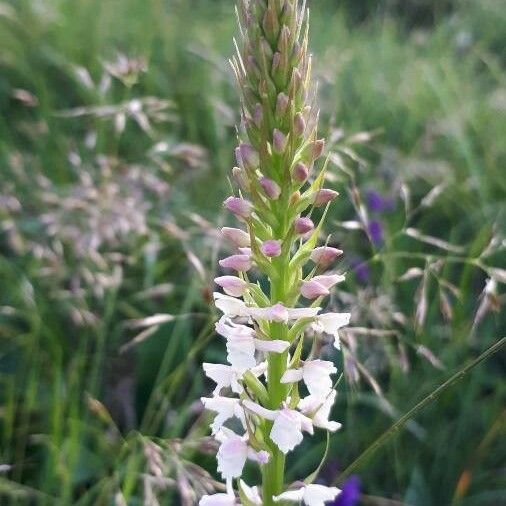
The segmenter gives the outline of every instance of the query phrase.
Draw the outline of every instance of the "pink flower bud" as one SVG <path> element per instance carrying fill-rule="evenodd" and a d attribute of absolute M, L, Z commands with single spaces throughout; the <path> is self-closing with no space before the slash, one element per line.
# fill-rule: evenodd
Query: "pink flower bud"
<path fill-rule="evenodd" d="M 263 108 L 261 104 L 257 103 L 254 110 L 253 116 L 253 120 L 257 128 L 260 129 L 262 125 L 263 119 Z"/>
<path fill-rule="evenodd" d="M 237 277 L 233 276 L 221 276 L 223 277 L 218 277 L 214 280 L 216 284 L 222 287 L 226 294 L 235 297 L 241 297 L 247 289 L 248 284 L 243 280 Z"/>
<path fill-rule="evenodd" d="M 328 295 L 330 289 L 336 284 L 344 281 L 345 277 L 341 275 L 335 274 L 327 275 L 316 276 L 309 281 L 303 281 L 301 288 L 301 293 L 305 298 L 310 299 L 315 299 L 319 297 Z"/>
<path fill-rule="evenodd" d="M 289 101 L 289 99 L 287 95 L 283 93 L 279 93 L 277 97 L 276 110 L 276 114 L 279 118 L 280 117 L 284 116 L 288 107 Z"/>
<path fill-rule="evenodd" d="M 320 207 L 334 200 L 340 194 L 334 190 L 328 189 L 321 189 L 314 193 L 314 204 L 316 207 Z"/>
<path fill-rule="evenodd" d="M 287 138 L 284 133 L 277 129 L 274 129 L 273 134 L 273 148 L 276 153 L 281 154 L 284 152 L 287 144 Z"/>
<path fill-rule="evenodd" d="M 315 160 L 322 156 L 324 149 L 325 145 L 325 141 L 322 139 L 314 141 L 314 142 L 312 146 L 312 156 L 314 160 Z"/>
<path fill-rule="evenodd" d="M 234 167 L 232 170 L 232 175 L 234 179 L 237 184 L 242 190 L 247 191 L 249 187 L 249 183 L 246 175 L 244 170 L 242 168 L 238 167 Z"/>
<path fill-rule="evenodd" d="M 231 242 L 238 248 L 245 247 L 250 247 L 250 235 L 242 230 L 235 228 L 224 227 L 221 230 L 222 235 Z"/>
<path fill-rule="evenodd" d="M 343 251 L 329 246 L 325 246 L 323 247 L 319 247 L 314 249 L 311 254 L 310 257 L 313 262 L 318 265 L 323 266 L 329 265 L 331 263 L 337 258 L 343 254 Z"/>
<path fill-rule="evenodd" d="M 233 255 L 225 258 L 219 261 L 220 266 L 226 269 L 230 269 L 235 270 L 239 272 L 244 272 L 249 270 L 252 266 L 251 257 L 248 255 L 240 254 L 236 254 L 238 255 Z"/>
<path fill-rule="evenodd" d="M 231 196 L 225 200 L 224 204 L 226 208 L 238 217 L 246 219 L 251 216 L 253 206 L 252 206 L 251 202 L 241 198 Z"/>
<path fill-rule="evenodd" d="M 239 146 L 240 150 L 240 155 L 245 168 L 248 170 L 254 170 L 258 167 L 259 163 L 259 156 L 257 151 L 249 144 L 242 144 Z"/>
<path fill-rule="evenodd" d="M 306 123 L 302 114 L 300 112 L 295 115 L 294 120 L 293 130 L 295 135 L 298 137 L 302 136 L 304 134 L 306 127 Z"/>
<path fill-rule="evenodd" d="M 302 235 L 306 234 L 314 229 L 314 224 L 311 219 L 310 219 L 306 217 L 298 217 L 294 222 L 294 228 L 297 234 Z"/>
<path fill-rule="evenodd" d="M 261 249 L 262 252 L 265 256 L 270 257 L 276 257 L 280 256 L 281 252 L 281 245 L 280 241 L 274 240 L 267 240 L 262 244 Z"/>
<path fill-rule="evenodd" d="M 300 162 L 298 162 L 295 166 L 292 173 L 294 180 L 300 183 L 303 183 L 308 179 L 309 175 L 309 171 L 307 167 L 304 163 Z"/>
<path fill-rule="evenodd" d="M 260 180 L 260 183 L 265 193 L 269 198 L 273 200 L 277 200 L 281 193 L 281 189 L 278 184 L 274 181 L 266 177 L 262 177 Z"/>
<path fill-rule="evenodd" d="M 301 294 L 306 298 L 312 300 L 329 294 L 329 290 L 324 286 L 316 281 L 313 280 L 309 281 L 304 281 L 301 286 Z"/>

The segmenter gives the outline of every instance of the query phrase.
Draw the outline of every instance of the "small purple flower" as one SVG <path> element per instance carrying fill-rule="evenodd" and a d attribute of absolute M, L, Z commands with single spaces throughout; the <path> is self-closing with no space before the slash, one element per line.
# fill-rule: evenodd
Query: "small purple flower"
<path fill-rule="evenodd" d="M 366 192 L 366 198 L 367 206 L 371 212 L 382 213 L 394 210 L 395 204 L 392 198 L 385 197 L 378 192 L 374 190 L 370 190 Z"/>
<path fill-rule="evenodd" d="M 360 259 L 354 259 L 350 264 L 355 274 L 358 281 L 363 284 L 368 284 L 371 277 L 371 273 L 370 268 L 367 262 Z"/>
<path fill-rule="evenodd" d="M 353 475 L 345 481 L 341 487 L 341 493 L 333 503 L 331 503 L 331 506 L 357 506 L 360 498 L 360 480 L 358 476 Z"/>
<path fill-rule="evenodd" d="M 372 243 L 376 246 L 380 246 L 383 244 L 384 240 L 383 227 L 381 223 L 377 220 L 372 220 L 369 224 L 368 229 L 369 235 Z"/>

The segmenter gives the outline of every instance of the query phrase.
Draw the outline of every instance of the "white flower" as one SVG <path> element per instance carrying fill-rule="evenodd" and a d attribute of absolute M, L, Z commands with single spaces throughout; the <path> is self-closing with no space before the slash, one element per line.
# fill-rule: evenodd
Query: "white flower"
<path fill-rule="evenodd" d="M 303 501 L 306 506 L 324 506 L 326 502 L 334 500 L 340 493 L 342 491 L 336 487 L 328 487 L 316 484 L 309 484 L 297 490 L 290 490 L 272 498 L 277 502 L 283 501 L 298 502 Z"/>
<path fill-rule="evenodd" d="M 291 383 L 303 380 L 307 387 L 310 395 L 324 400 L 332 388 L 331 374 L 334 374 L 338 371 L 330 361 L 316 360 L 306 361 L 300 369 L 288 369 L 281 379 L 281 383 Z"/>
<path fill-rule="evenodd" d="M 286 308 L 283 304 L 279 303 L 273 306 L 260 308 L 258 307 L 248 307 L 244 301 L 215 291 L 213 295 L 216 307 L 227 317 L 231 318 L 240 317 L 250 317 L 256 320 L 275 322 L 284 322 L 305 318 L 315 318 L 322 308 Z"/>
<path fill-rule="evenodd" d="M 261 451 L 257 452 L 248 445 L 248 435 L 240 436 L 228 429 L 223 428 L 216 434 L 216 438 L 221 444 L 217 454 L 218 470 L 226 480 L 240 477 L 247 459 L 255 461 L 261 464 L 267 463 L 269 459 L 269 453 L 265 451 Z"/>
<path fill-rule="evenodd" d="M 316 317 L 321 309 L 320 307 L 310 307 L 306 308 L 287 308 L 288 314 L 288 320 L 296 320 L 304 318 L 312 318 Z"/>
<path fill-rule="evenodd" d="M 243 391 L 243 387 L 240 382 L 243 376 L 243 371 L 237 369 L 230 365 L 222 364 L 203 363 L 203 368 L 206 375 L 217 384 L 212 396 L 219 396 L 223 388 L 230 388 L 235 393 L 241 394 Z M 259 377 L 266 372 L 267 366 L 267 362 L 262 362 L 250 370 L 255 377 Z"/>
<path fill-rule="evenodd" d="M 226 421 L 234 417 L 238 418 L 245 427 L 245 421 L 244 412 L 240 404 L 240 400 L 231 398 L 216 396 L 217 397 L 207 398 L 202 397 L 201 400 L 205 407 L 209 410 L 217 413 L 216 417 L 211 425 L 212 433 L 216 434 Z"/>
<path fill-rule="evenodd" d="M 340 349 L 339 333 L 339 329 L 349 324 L 351 315 L 350 313 L 326 313 L 317 317 L 315 323 L 312 324 L 316 333 L 326 333 L 334 336 L 334 346 L 338 349 Z"/>
<path fill-rule="evenodd" d="M 217 308 L 224 313 L 224 315 L 232 318 L 235 317 L 245 317 L 249 316 L 249 309 L 243 301 L 239 299 L 216 292 L 213 295 L 215 302 Z"/>
<path fill-rule="evenodd" d="M 291 345 L 288 342 L 279 340 L 261 340 L 256 338 L 254 329 L 240 324 L 236 324 L 226 317 L 222 317 L 216 324 L 216 331 L 227 339 L 227 359 L 232 366 L 237 370 L 243 372 L 256 366 L 255 351 L 282 353 Z"/>
<path fill-rule="evenodd" d="M 243 404 L 245 408 L 262 417 L 270 420 L 274 422 L 270 433 L 270 438 L 285 455 L 303 441 L 302 430 L 313 435 L 313 427 L 311 419 L 295 410 L 284 407 L 278 410 L 269 410 L 249 400 L 244 400 Z"/>
<path fill-rule="evenodd" d="M 216 396 L 220 394 L 223 388 L 230 387 L 233 392 L 239 394 L 243 393 L 243 388 L 239 381 L 243 374 L 232 366 L 223 364 L 219 364 L 203 363 L 203 368 L 206 375 L 208 377 L 216 383 L 216 387 L 213 392 L 213 396 Z"/>
<path fill-rule="evenodd" d="M 252 504 L 256 506 L 262 506 L 262 500 L 260 496 L 259 491 L 257 486 L 249 487 L 241 478 L 240 483 L 240 487 L 243 494 L 246 499 Z"/>
<path fill-rule="evenodd" d="M 343 426 L 339 423 L 334 421 L 329 421 L 330 412 L 335 400 L 337 394 L 335 390 L 332 390 L 326 398 L 322 402 L 322 399 L 318 397 L 310 395 L 300 400 L 297 407 L 306 415 L 312 419 L 312 424 L 316 427 L 334 432 L 338 430 Z"/>
<path fill-rule="evenodd" d="M 201 498 L 199 502 L 199 506 L 238 506 L 234 495 L 231 495 L 223 493 L 218 493 L 220 494 L 205 495 Z"/>

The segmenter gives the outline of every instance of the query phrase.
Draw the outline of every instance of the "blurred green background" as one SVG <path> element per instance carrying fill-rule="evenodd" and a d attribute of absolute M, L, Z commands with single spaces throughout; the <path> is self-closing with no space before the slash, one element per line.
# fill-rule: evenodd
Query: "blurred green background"
<path fill-rule="evenodd" d="M 201 360 L 220 361 L 224 346 L 213 334 L 214 311 L 210 304 L 217 258 L 227 250 L 215 230 L 227 220 L 220 203 L 228 193 L 239 103 L 227 60 L 233 51 L 232 38 L 237 32 L 231 0 L 0 0 L 0 504 L 13 505 L 192 505 L 216 469 L 199 398 L 212 390 L 200 371 Z M 352 327 L 343 333 L 344 357 L 339 366 L 345 373 L 334 415 L 345 427 L 331 438 L 329 459 L 319 479 L 328 484 L 404 412 L 505 334 L 504 305 L 506 204 L 506 6 L 502 0 L 315 0 L 311 1 L 311 42 L 322 113 L 321 131 L 329 140 L 328 184 L 342 193 L 325 230 L 346 251 L 347 282 L 329 303 L 353 312 Z M 479 366 L 422 412 L 359 469 L 363 505 L 480 506 L 506 504 L 505 455 L 505 351 Z M 317 467 L 326 446 L 322 434 L 295 452 L 290 462 L 290 479 L 302 479 Z"/>

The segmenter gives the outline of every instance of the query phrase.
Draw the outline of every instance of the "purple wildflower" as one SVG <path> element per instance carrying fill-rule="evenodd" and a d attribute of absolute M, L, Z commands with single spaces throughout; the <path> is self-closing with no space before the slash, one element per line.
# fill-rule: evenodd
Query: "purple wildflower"
<path fill-rule="evenodd" d="M 383 244 L 384 240 L 383 227 L 381 223 L 377 220 L 372 220 L 369 224 L 368 229 L 369 235 L 372 243 L 376 246 L 380 246 Z"/>
<path fill-rule="evenodd" d="M 388 212 L 393 210 L 395 206 L 395 201 L 391 198 L 385 197 L 378 192 L 374 190 L 370 190 L 366 192 L 366 198 L 367 206 L 371 212 L 380 213 Z"/>
<path fill-rule="evenodd" d="M 368 284 L 370 280 L 371 276 L 371 271 L 369 266 L 367 262 L 357 258 L 351 261 L 350 265 L 355 273 L 358 282 L 364 284 Z"/>
<path fill-rule="evenodd" d="M 358 476 L 354 475 L 345 481 L 341 487 L 342 492 L 332 504 L 331 502 L 331 506 L 356 506 L 360 498 L 360 480 Z"/>

